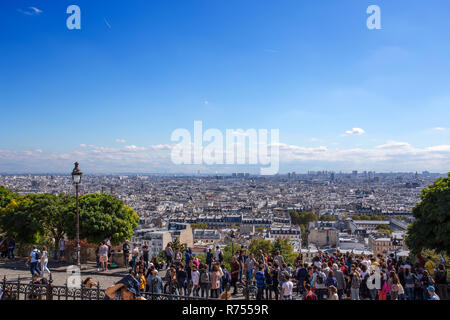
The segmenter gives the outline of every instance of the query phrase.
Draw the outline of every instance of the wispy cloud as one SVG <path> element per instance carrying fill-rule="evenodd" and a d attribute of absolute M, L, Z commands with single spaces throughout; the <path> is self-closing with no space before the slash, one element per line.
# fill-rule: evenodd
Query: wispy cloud
<path fill-rule="evenodd" d="M 174 144 L 144 146 L 128 145 L 116 148 L 83 144 L 75 150 L 63 153 L 38 149 L 34 150 L 0 150 L 0 172 L 62 172 L 71 168 L 72 162 L 76 160 L 81 162 L 92 172 L 117 172 L 121 171 L 130 172 L 191 172 L 195 166 L 178 166 L 172 163 L 170 157 Z M 450 166 L 450 145 L 432 145 L 428 147 L 416 147 L 407 142 L 387 141 L 386 143 L 370 148 L 354 148 L 346 149 L 330 148 L 326 146 L 308 147 L 279 143 L 281 165 L 298 166 L 302 167 L 319 164 L 320 166 L 348 170 L 356 168 L 362 168 L 373 170 L 401 171 L 432 170 L 439 172 L 447 171 Z M 211 170 L 223 170 L 222 166 L 205 166 Z"/>
<path fill-rule="evenodd" d="M 111 29 L 111 25 L 110 24 L 104 16 L 104 22 L 106 26 L 110 29 Z"/>
<path fill-rule="evenodd" d="M 17 11 L 23 14 L 28 15 L 38 15 L 44 12 L 36 7 L 31 6 L 25 9 L 17 9 Z"/>
<path fill-rule="evenodd" d="M 366 132 L 363 129 L 359 128 L 353 128 L 350 130 L 346 131 L 343 135 L 343 136 L 360 135 L 364 134 Z"/>
<path fill-rule="evenodd" d="M 432 129 L 435 131 L 445 131 L 446 129 L 442 127 L 436 127 Z"/>
<path fill-rule="evenodd" d="M 115 140 L 117 143 L 123 143 L 121 144 L 126 143 L 126 140 L 125 139 L 121 139 L 119 138 Z"/>

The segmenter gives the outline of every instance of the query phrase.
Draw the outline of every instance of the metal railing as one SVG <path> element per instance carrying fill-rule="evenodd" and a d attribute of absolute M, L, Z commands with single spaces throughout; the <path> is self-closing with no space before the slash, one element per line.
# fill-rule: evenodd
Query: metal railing
<path fill-rule="evenodd" d="M 47 283 L 43 284 L 39 284 L 21 281 L 19 277 L 16 281 L 7 280 L 5 275 L 1 282 L 2 296 L 2 300 L 105 300 L 105 290 L 100 288 L 100 284 L 97 282 L 97 286 L 89 288 L 83 285 L 78 288 L 73 288 L 66 285 L 62 286 L 56 286 L 52 284 L 51 275 Z M 212 298 L 205 298 L 194 296 L 189 296 L 166 294 L 161 293 L 161 294 L 149 292 L 141 292 L 142 296 L 148 300 L 173 300 L 177 301 L 190 300 L 219 300 Z"/>

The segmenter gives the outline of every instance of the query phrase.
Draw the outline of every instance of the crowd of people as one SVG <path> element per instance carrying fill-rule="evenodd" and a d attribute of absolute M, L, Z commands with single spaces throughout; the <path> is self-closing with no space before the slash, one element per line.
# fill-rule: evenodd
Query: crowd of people
<path fill-rule="evenodd" d="M 130 274 L 139 284 L 139 289 L 143 292 L 201 297 L 222 298 L 230 298 L 243 292 L 253 292 L 256 299 L 273 300 L 340 300 L 344 299 L 361 300 L 448 300 L 447 271 L 443 260 L 438 264 L 430 257 L 424 258 L 419 254 L 414 264 L 409 257 L 357 254 L 335 250 L 334 252 L 320 251 L 308 263 L 300 252 L 293 263 L 288 263 L 279 251 L 272 254 L 260 250 L 256 253 L 250 252 L 243 246 L 234 252 L 231 258 L 231 263 L 224 264 L 224 254 L 219 247 L 208 250 L 202 263 L 192 252 L 191 248 L 175 247 L 170 243 L 165 247 L 163 261 L 154 256 L 150 257 L 148 244 L 131 244 L 128 240 L 122 245 L 125 267 L 129 269 Z M 50 274 L 48 267 L 49 253 L 46 247 L 34 246 L 25 263 L 30 269 L 32 276 L 44 277 L 46 273 Z M 98 246 L 96 251 L 98 270 L 107 271 L 111 256 L 111 241 L 107 239 Z M 14 238 L 8 237 L 1 242 L 2 256 L 6 245 L 6 257 L 14 259 L 13 249 L 15 245 Z M 65 259 L 65 240 L 61 239 L 59 246 L 59 260 Z"/>
<path fill-rule="evenodd" d="M 132 249 L 128 241 L 124 244 L 125 262 L 146 292 L 218 298 L 236 296 L 239 288 L 253 288 L 256 293 L 256 299 L 295 300 L 340 300 L 344 299 L 361 300 L 448 300 L 447 272 L 443 263 L 437 265 L 430 256 L 425 259 L 418 255 L 418 261 L 412 265 L 410 258 L 397 257 L 393 254 L 388 256 L 376 255 L 354 254 L 350 252 L 343 253 L 338 250 L 332 253 L 319 251 L 311 263 L 305 262 L 301 253 L 296 258 L 294 264 L 288 264 L 278 250 L 274 255 L 259 250 L 258 254 L 250 253 L 244 246 L 234 252 L 229 269 L 224 265 L 224 255 L 220 248 L 208 250 L 205 263 L 200 262 L 192 253 L 188 247 L 183 254 L 180 248 L 174 250 L 169 242 L 165 250 L 166 261 L 162 263 L 157 261 L 155 257 L 149 260 L 148 247 L 145 243 L 140 250 L 135 243 Z M 166 271 L 162 278 L 159 271 Z"/>

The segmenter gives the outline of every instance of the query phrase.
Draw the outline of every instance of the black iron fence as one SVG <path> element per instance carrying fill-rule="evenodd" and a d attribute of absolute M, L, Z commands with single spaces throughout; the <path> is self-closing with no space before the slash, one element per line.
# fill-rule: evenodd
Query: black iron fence
<path fill-rule="evenodd" d="M 21 281 L 19 277 L 16 281 L 7 280 L 6 275 L 3 279 L 1 284 L 2 294 L 1 300 L 105 300 L 105 289 L 100 289 L 100 285 L 98 282 L 96 287 L 86 287 L 84 284 L 77 288 L 73 288 L 67 285 L 61 286 L 56 286 L 52 284 L 51 277 L 47 283 L 41 284 Z M 148 300 L 218 300 L 211 298 L 205 298 L 193 296 L 188 296 L 165 294 L 158 294 L 150 292 L 142 292 L 141 294 Z"/>

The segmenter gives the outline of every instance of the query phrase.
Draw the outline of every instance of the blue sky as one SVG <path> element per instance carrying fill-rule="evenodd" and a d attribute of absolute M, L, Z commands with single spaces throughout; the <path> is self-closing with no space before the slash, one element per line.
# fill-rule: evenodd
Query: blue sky
<path fill-rule="evenodd" d="M 450 167 L 450 4 L 447 0 L 439 1 L 289 0 L 271 1 L 242 0 L 100 1 L 9 0 L 0 2 L 0 137 L 0 172 L 27 172 L 70 171 L 74 160 L 83 161 L 89 172 L 135 172 L 196 171 L 194 167 L 172 167 L 163 154 L 155 154 L 153 146 L 171 145 L 170 135 L 177 127 L 193 130 L 193 120 L 202 120 L 205 128 L 232 129 L 275 128 L 280 130 L 280 139 L 286 153 L 282 158 L 282 171 L 339 170 L 413 171 L 417 170 L 448 171 Z M 372 4 L 380 5 L 382 30 L 370 30 L 366 27 L 367 7 Z M 81 8 L 81 30 L 68 30 L 66 8 L 73 3 Z M 214 166 L 203 170 L 222 171 L 221 167 Z"/>

